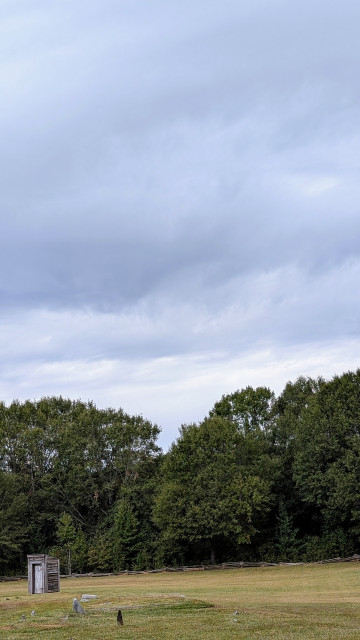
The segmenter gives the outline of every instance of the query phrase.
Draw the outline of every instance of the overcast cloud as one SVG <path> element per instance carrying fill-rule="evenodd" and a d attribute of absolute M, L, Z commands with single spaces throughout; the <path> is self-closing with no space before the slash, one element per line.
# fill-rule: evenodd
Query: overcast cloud
<path fill-rule="evenodd" d="M 0 0 L 0 196 L 1 200 L 0 269 L 0 398 L 7 401 L 61 394 L 141 414 L 162 426 L 161 445 L 169 446 L 182 422 L 199 421 L 222 395 L 247 385 L 268 385 L 277 392 L 299 375 L 331 375 L 359 367 L 360 359 L 360 214 L 359 146 L 360 142 L 360 4 L 355 0 L 221 0 L 151 0 Z"/>

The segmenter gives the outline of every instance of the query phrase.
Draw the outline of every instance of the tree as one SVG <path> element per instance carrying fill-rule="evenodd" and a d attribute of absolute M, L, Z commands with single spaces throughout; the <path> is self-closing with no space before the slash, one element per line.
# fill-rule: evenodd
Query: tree
<path fill-rule="evenodd" d="M 16 568 L 18 571 L 21 566 L 21 559 L 23 546 L 28 541 L 29 533 L 29 526 L 27 520 L 27 504 L 26 497 L 19 490 L 21 486 L 18 478 L 0 471 L 0 569 L 1 573 Z"/>
<path fill-rule="evenodd" d="M 298 529 L 294 528 L 291 516 L 287 512 L 282 500 L 279 505 L 279 512 L 277 518 L 277 533 L 276 542 L 274 546 L 276 550 L 276 559 L 282 561 L 297 561 L 299 552 L 299 541 L 297 537 Z"/>
<path fill-rule="evenodd" d="M 308 504 L 317 512 L 321 526 L 321 533 L 325 534 L 338 528 L 352 532 L 354 543 L 360 541 L 360 369 L 354 373 L 350 372 L 335 377 L 330 381 L 322 384 L 317 392 L 310 400 L 297 425 L 294 459 L 294 481 L 303 501 Z"/>
<path fill-rule="evenodd" d="M 99 410 L 92 402 L 74 401 L 60 397 L 47 397 L 35 402 L 13 402 L 7 407 L 0 402 L 0 469 L 6 478 L 16 479 L 19 500 L 23 499 L 25 515 L 21 514 L 28 530 L 18 541 L 19 557 L 25 558 L 27 552 L 45 551 L 55 546 L 57 542 L 56 532 L 59 521 L 65 512 L 71 518 L 77 534 L 70 551 L 74 567 L 82 568 L 88 560 L 86 539 L 94 540 L 98 532 L 104 532 L 103 522 L 111 529 L 108 517 L 117 501 L 126 494 L 132 496 L 131 500 L 144 539 L 147 535 L 151 499 L 152 477 L 157 468 L 157 459 L 161 451 L 155 442 L 160 429 L 141 416 L 130 416 L 120 409 L 116 411 L 112 409 Z M 12 556 L 15 563 L 15 550 Z"/>
<path fill-rule="evenodd" d="M 296 523 L 296 527 L 302 535 L 312 531 L 315 524 L 313 511 L 303 500 L 293 476 L 295 452 L 297 445 L 297 436 L 301 423 L 303 414 L 318 391 L 324 381 L 320 378 L 316 379 L 301 376 L 294 382 L 288 382 L 282 392 L 275 401 L 273 407 L 273 415 L 271 435 L 271 453 L 273 460 L 276 460 L 276 481 L 273 486 L 273 511 L 269 514 L 270 522 L 274 524 L 277 520 L 281 522 L 285 514 Z"/>
<path fill-rule="evenodd" d="M 255 389 L 249 386 L 244 389 L 236 391 L 230 394 L 223 395 L 220 401 L 216 402 L 209 414 L 211 416 L 218 416 L 230 420 L 236 424 L 237 428 L 245 434 L 252 433 L 258 434 L 261 430 L 266 433 L 271 424 L 272 414 L 272 408 L 275 397 L 273 392 L 268 387 L 259 387 Z"/>
<path fill-rule="evenodd" d="M 119 570 L 130 569 L 139 551 L 139 524 L 132 508 L 128 501 L 122 499 L 116 505 L 114 515 L 114 523 L 112 529 L 112 537 L 113 559 L 114 569 Z"/>
<path fill-rule="evenodd" d="M 64 548 L 66 552 L 67 556 L 67 569 L 68 575 L 71 575 L 72 570 L 71 561 L 71 551 L 73 546 L 76 539 L 76 528 L 73 521 L 72 517 L 67 513 L 63 513 L 58 523 L 57 528 L 57 536 L 60 546 Z"/>
<path fill-rule="evenodd" d="M 241 448 L 243 441 L 243 435 L 239 433 L 236 424 L 215 416 L 206 419 L 199 425 L 182 426 L 178 441 L 174 444 L 165 458 L 163 470 L 163 483 L 155 502 L 154 519 L 161 532 L 161 541 L 165 556 L 169 557 L 172 547 L 178 555 L 188 557 L 195 553 L 200 544 L 209 555 L 211 561 L 215 562 L 215 557 L 223 555 L 227 546 L 249 543 L 255 531 L 254 518 L 257 512 L 267 508 L 268 484 L 257 475 L 253 475 L 241 467 Z"/>
<path fill-rule="evenodd" d="M 88 564 L 92 571 L 112 571 L 114 567 L 113 564 L 113 549 L 111 531 L 110 529 L 103 531 L 97 531 L 89 546 L 88 557 Z"/>

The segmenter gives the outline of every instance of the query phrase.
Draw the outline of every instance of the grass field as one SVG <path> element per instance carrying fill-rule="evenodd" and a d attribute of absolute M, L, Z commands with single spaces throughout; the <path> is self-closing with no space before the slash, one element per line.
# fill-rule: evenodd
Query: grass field
<path fill-rule="evenodd" d="M 213 640 L 244 639 L 269 640 L 311 639 L 322 640 L 360 640 L 360 564 L 290 566 L 198 572 L 168 573 L 100 578 L 63 579 L 59 594 L 28 595 L 26 581 L 0 583 L 0 638 L 12 640 L 28 639 L 91 640 L 99 639 L 150 640 L 172 639 L 189 640 L 209 639 Z M 97 594 L 98 599 L 82 604 L 87 613 L 82 617 L 72 612 L 72 597 L 80 598 L 83 593 Z M 124 626 L 117 626 L 116 615 L 119 607 L 123 612 Z M 236 608 L 240 614 L 234 616 Z"/>

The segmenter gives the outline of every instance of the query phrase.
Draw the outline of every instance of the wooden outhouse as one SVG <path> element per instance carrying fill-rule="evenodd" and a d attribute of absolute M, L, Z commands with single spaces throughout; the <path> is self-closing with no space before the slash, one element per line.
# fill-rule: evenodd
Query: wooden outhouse
<path fill-rule="evenodd" d="M 60 561 L 56 558 L 43 554 L 36 555 L 28 555 L 28 594 L 60 592 Z"/>

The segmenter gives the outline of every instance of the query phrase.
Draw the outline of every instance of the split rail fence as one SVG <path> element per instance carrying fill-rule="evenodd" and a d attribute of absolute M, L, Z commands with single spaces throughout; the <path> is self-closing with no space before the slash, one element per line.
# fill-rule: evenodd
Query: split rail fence
<path fill-rule="evenodd" d="M 256 562 L 229 562 L 216 565 L 200 565 L 176 567 L 165 567 L 151 570 L 133 571 L 128 570 L 112 573 L 92 573 L 65 575 L 61 575 L 61 579 L 72 578 L 79 578 L 90 577 L 92 578 L 125 575 L 152 574 L 157 573 L 172 572 L 197 571 L 236 569 L 281 566 L 299 566 L 309 564 L 325 564 L 347 562 L 360 562 L 360 555 L 354 554 L 353 556 L 344 558 L 337 557 L 331 559 L 327 559 L 309 563 L 302 562 L 296 563 L 288 563 L 284 562 L 280 563 Z M 12 577 L 0 576 L 0 581 L 10 581 L 27 580 L 27 576 L 20 576 Z"/>

